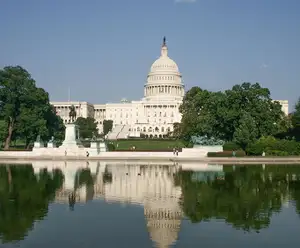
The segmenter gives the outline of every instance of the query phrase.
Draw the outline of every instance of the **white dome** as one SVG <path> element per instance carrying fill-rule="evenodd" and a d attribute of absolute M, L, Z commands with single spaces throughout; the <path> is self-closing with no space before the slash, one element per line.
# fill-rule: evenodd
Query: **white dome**
<path fill-rule="evenodd" d="M 161 50 L 161 55 L 152 65 L 150 70 L 150 74 L 161 73 L 172 73 L 179 74 L 179 70 L 177 65 L 174 60 L 171 59 L 168 55 L 168 49 L 164 40 Z"/>
<path fill-rule="evenodd" d="M 175 73 L 179 73 L 179 70 L 177 64 L 171 59 L 167 56 L 162 56 L 154 62 L 151 67 L 150 72 L 151 73 L 164 72 L 166 72 L 171 73 L 169 72 Z"/>

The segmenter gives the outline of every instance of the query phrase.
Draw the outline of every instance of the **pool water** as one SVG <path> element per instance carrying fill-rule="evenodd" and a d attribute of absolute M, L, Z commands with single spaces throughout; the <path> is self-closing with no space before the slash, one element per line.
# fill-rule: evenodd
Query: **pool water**
<path fill-rule="evenodd" d="M 17 247 L 32 248 L 36 247 L 51 248 L 70 247 L 74 248 L 85 247 L 142 247 L 222 247 L 226 246 L 237 247 L 281 247 L 285 245 L 297 246 L 300 241 L 300 165 L 208 165 L 198 164 L 193 165 L 141 163 L 137 164 L 97 162 L 37 162 L 22 165 L 4 164 L 0 165 L 0 248 Z"/>

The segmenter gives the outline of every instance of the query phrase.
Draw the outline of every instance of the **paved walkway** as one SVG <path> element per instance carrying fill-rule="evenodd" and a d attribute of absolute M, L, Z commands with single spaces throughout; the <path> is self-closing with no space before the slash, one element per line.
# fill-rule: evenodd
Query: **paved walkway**
<path fill-rule="evenodd" d="M 123 156 L 121 157 L 106 157 L 102 156 L 94 157 L 70 157 L 72 156 L 64 157 L 49 157 L 45 156 L 41 157 L 8 157 L 0 156 L 0 163 L 5 163 L 24 162 L 49 160 L 56 161 L 70 161 L 74 160 L 89 161 L 120 161 L 136 161 L 155 162 L 164 161 L 182 163 L 197 163 L 220 164 L 299 164 L 300 167 L 300 156 L 296 157 L 243 157 L 239 158 L 233 157 L 224 158 L 208 157 L 201 158 L 193 157 L 172 157 L 174 156 L 166 157 L 152 156 L 147 157 L 143 156 L 139 157 L 138 156 L 132 157 L 128 156 L 128 157 Z"/>

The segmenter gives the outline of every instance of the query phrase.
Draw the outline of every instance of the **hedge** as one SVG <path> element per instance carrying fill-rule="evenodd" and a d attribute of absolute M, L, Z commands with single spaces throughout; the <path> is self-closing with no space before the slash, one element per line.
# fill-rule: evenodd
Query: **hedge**
<path fill-rule="evenodd" d="M 112 143 L 107 143 L 107 150 L 110 151 L 115 151 L 116 148 L 114 144 Z"/>
<path fill-rule="evenodd" d="M 261 155 L 264 151 L 266 156 L 287 156 L 300 155 L 300 142 L 298 142 L 294 140 L 276 139 L 273 137 L 263 137 L 253 144 L 248 146 L 246 150 L 247 154 L 250 155 Z"/>
<path fill-rule="evenodd" d="M 207 153 L 207 157 L 233 157 L 233 152 L 231 151 L 224 151 L 222 152 L 209 152 Z M 242 157 L 246 156 L 245 152 L 243 151 L 236 151 L 235 153 L 235 157 Z"/>
<path fill-rule="evenodd" d="M 226 151 L 235 151 L 242 150 L 241 147 L 234 142 L 226 142 L 223 146 L 223 150 Z"/>

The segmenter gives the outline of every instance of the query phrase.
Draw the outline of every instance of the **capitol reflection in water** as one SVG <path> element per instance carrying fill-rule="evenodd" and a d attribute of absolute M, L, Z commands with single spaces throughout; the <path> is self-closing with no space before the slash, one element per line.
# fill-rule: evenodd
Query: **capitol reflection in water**
<path fill-rule="evenodd" d="M 133 247 L 197 247 L 201 244 L 205 246 L 222 247 L 227 244 L 236 246 L 259 247 L 277 247 L 278 244 L 294 246 L 300 242 L 297 232 L 300 221 L 300 165 L 239 165 L 177 164 L 170 163 L 160 164 L 150 163 L 130 164 L 124 161 L 117 164 L 101 162 L 80 162 L 36 161 L 32 164 L 22 165 L 0 164 L 0 246 L 6 248 L 18 246 L 22 248 L 43 247 L 74 247 L 72 248 L 101 246 L 108 247 L 124 247 L 125 243 Z"/>
<path fill-rule="evenodd" d="M 136 204 L 144 206 L 144 213 L 147 227 L 150 237 L 157 247 L 168 247 L 177 241 L 179 229 L 183 215 L 180 203 L 182 193 L 180 186 L 175 186 L 174 177 L 180 166 L 167 164 L 135 165 L 130 164 L 126 165 L 112 164 L 97 161 L 85 162 L 80 161 L 74 162 L 44 162 L 37 161 L 32 164 L 35 174 L 38 175 L 42 169 L 47 168 L 48 173 L 56 169 L 60 169 L 64 176 L 64 182 L 62 187 L 56 193 L 55 202 L 68 203 L 72 211 L 77 203 L 83 203 L 90 200 L 100 198 L 110 201 L 116 201 L 122 203 Z M 200 166 L 196 166 L 203 170 L 207 169 L 211 170 L 222 171 L 222 166 L 211 166 L 206 165 Z M 191 169 L 189 165 L 181 165 L 181 168 Z M 89 172 L 92 179 L 88 176 Z"/>

